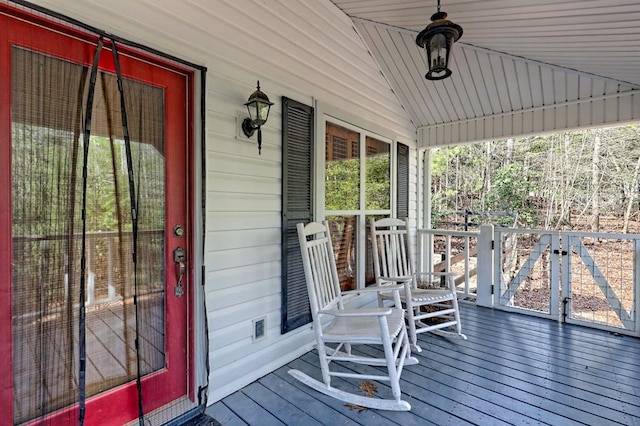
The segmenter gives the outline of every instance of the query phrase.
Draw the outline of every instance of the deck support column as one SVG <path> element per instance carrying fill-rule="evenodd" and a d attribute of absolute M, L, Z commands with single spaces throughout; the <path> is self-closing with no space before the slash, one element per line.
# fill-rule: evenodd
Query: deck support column
<path fill-rule="evenodd" d="M 494 229 L 493 225 L 487 224 L 482 224 L 480 228 L 477 244 L 477 306 L 493 307 L 493 291 L 494 277 L 493 273 L 494 259 Z"/>
<path fill-rule="evenodd" d="M 431 192 L 432 184 L 431 150 L 427 149 L 422 154 L 422 176 L 423 180 L 422 187 L 422 229 L 428 230 L 432 229 L 431 213 L 432 205 L 432 196 Z M 433 243 L 433 235 L 429 233 L 420 236 L 419 240 L 421 244 L 420 248 L 422 252 L 422 256 L 420 257 L 418 267 L 420 272 L 429 271 L 433 271 L 433 264 L 434 266 L 433 255 L 434 250 Z"/>

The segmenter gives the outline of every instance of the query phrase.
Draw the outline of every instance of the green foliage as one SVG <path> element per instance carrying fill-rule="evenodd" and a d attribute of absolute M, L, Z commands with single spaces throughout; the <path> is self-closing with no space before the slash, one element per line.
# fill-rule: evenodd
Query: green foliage
<path fill-rule="evenodd" d="M 12 131 L 12 231 L 15 236 L 28 235 L 63 235 L 69 232 L 70 215 L 74 215 L 76 225 L 81 223 L 83 143 L 78 141 L 74 148 L 74 135 L 65 132 L 25 125 L 14 125 Z M 86 212 L 88 232 L 116 231 L 120 220 L 123 231 L 131 230 L 131 213 L 127 170 L 124 164 L 122 143 L 112 143 L 108 138 L 92 137 L 89 148 L 87 176 L 87 201 Z M 161 229 L 164 225 L 164 158 L 147 144 L 133 144 L 134 166 L 137 170 L 136 183 L 141 205 L 140 221 L 147 224 L 140 229 Z"/>
<path fill-rule="evenodd" d="M 360 173 L 360 162 L 356 158 L 351 160 L 333 161 L 327 162 L 325 179 L 325 208 L 328 210 L 353 210 L 358 209 L 359 203 Z"/>
<path fill-rule="evenodd" d="M 359 209 L 360 185 L 360 161 L 356 159 L 343 160 L 327 162 L 326 169 L 325 194 L 326 209 L 331 211 L 342 210 L 355 210 Z M 365 197 L 366 208 L 370 210 L 381 210 L 390 208 L 390 161 L 388 155 L 371 156 L 366 158 Z"/>
<path fill-rule="evenodd" d="M 390 208 L 390 159 L 388 154 L 368 157 L 366 161 L 365 198 L 366 204 L 366 208 L 370 210 L 382 210 Z"/>
<path fill-rule="evenodd" d="M 518 212 L 519 220 L 529 226 L 534 225 L 536 221 L 536 213 L 529 201 L 531 194 L 535 193 L 535 187 L 532 182 L 538 173 L 528 171 L 523 169 L 521 164 L 512 163 L 503 166 L 498 169 L 495 175 L 495 180 L 494 184 L 486 194 L 487 200 L 486 202 L 487 210 L 492 211 L 514 211 Z"/>
<path fill-rule="evenodd" d="M 640 128 L 637 124 L 619 127 L 567 132 L 555 134 L 471 144 L 439 149 L 432 152 L 432 215 L 446 216 L 448 212 L 467 210 L 480 211 L 517 211 L 520 224 L 555 229 L 570 226 L 595 211 L 602 215 L 621 217 L 628 213 L 640 217 L 638 176 L 640 161 Z M 594 149 L 597 143 L 599 150 Z"/>

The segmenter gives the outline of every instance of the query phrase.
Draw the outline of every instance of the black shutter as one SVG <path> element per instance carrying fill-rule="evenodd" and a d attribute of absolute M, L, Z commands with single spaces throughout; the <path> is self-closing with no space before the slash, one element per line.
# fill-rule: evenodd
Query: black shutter
<path fill-rule="evenodd" d="M 409 147 L 403 144 L 398 143 L 397 146 L 397 217 L 403 219 L 408 217 L 409 199 Z"/>
<path fill-rule="evenodd" d="M 311 322 L 311 317 L 308 296 L 297 233 L 296 224 L 300 222 L 309 223 L 312 219 L 313 211 L 312 174 L 313 166 L 314 112 L 313 108 L 282 96 L 282 132 L 283 136 L 282 147 L 282 311 L 281 332 L 285 333 Z"/>

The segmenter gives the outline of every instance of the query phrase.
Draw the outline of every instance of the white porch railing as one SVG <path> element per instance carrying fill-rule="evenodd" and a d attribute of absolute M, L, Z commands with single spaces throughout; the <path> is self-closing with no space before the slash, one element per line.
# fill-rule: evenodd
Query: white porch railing
<path fill-rule="evenodd" d="M 69 278 L 69 263 L 67 257 L 69 235 L 24 235 L 13 237 L 13 251 L 14 255 L 13 278 L 20 291 L 15 293 L 13 297 L 20 297 L 25 300 L 14 300 L 14 315 L 28 317 L 38 314 L 41 308 L 40 301 L 32 300 L 34 295 L 44 291 L 50 305 L 47 309 L 54 310 L 68 300 L 70 288 Z M 133 273 L 132 258 L 132 232 L 92 232 L 86 234 L 86 306 L 97 305 L 116 301 L 133 295 L 133 286 L 129 279 L 123 277 L 131 277 Z M 162 241 L 164 230 L 140 230 L 138 236 L 142 238 Z M 80 247 L 79 243 L 81 236 L 78 234 L 73 236 L 72 240 L 76 250 Z M 75 270 L 76 277 L 80 270 Z M 24 291 L 30 288 L 34 290 Z"/>
<path fill-rule="evenodd" d="M 478 305 L 514 311 L 603 329 L 611 331 L 640 336 L 640 235 L 630 234 L 585 233 L 506 228 L 482 225 L 478 232 L 442 230 L 417 230 L 418 272 L 454 272 L 460 300 L 475 301 Z"/>
<path fill-rule="evenodd" d="M 640 234 L 626 234 L 546 231 L 522 229 L 496 229 L 495 240 L 501 242 L 499 251 L 495 252 L 495 307 L 606 330 L 614 332 L 640 336 Z M 506 242 L 511 239 L 515 240 L 508 248 Z"/>
<path fill-rule="evenodd" d="M 450 272 L 454 273 L 460 300 L 466 300 L 486 306 L 490 305 L 492 274 L 491 270 L 493 226 L 489 225 L 482 225 L 479 232 L 434 229 L 430 230 L 422 229 L 417 230 L 417 250 L 418 254 L 417 267 L 417 272 Z"/>

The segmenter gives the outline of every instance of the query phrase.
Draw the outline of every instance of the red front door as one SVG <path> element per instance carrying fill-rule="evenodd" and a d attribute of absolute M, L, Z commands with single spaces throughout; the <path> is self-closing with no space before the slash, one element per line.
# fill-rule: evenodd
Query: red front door
<path fill-rule="evenodd" d="M 85 424 L 122 424 L 138 417 L 137 375 L 141 376 L 144 413 L 190 394 L 188 375 L 189 320 L 191 232 L 188 207 L 191 95 L 192 73 L 176 66 L 119 46 L 130 143 L 129 160 L 122 125 L 120 98 L 109 40 L 101 52 L 92 112 L 91 138 L 86 148 L 83 134 L 91 68 L 98 38 L 0 4 L 0 126 L 0 356 L 8 365 L 0 377 L 0 412 L 14 423 L 77 424 L 82 393 L 86 394 Z M 80 285 L 84 283 L 84 320 L 81 314 Z M 180 261 L 185 266 L 180 280 Z M 86 369 L 80 368 L 83 353 Z M 134 236 L 133 215 L 138 229 Z"/>

